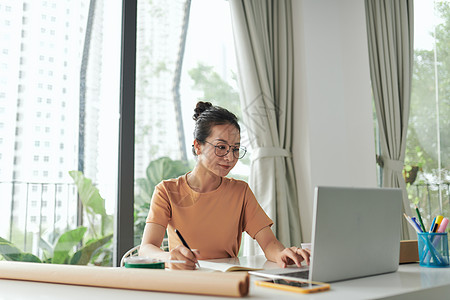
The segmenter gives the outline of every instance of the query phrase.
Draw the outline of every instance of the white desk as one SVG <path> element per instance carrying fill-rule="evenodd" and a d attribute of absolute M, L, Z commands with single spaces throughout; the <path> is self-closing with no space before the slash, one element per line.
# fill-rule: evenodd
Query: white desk
<path fill-rule="evenodd" d="M 331 285 L 331 290 L 315 294 L 301 294 L 255 286 L 253 282 L 250 283 L 250 292 L 247 298 L 254 299 L 275 299 L 279 300 L 286 299 L 419 299 L 423 300 L 438 299 L 448 299 L 450 294 L 450 268 L 427 268 L 421 267 L 417 264 L 400 265 L 398 272 L 333 283 Z M 57 300 L 64 299 L 71 300 L 106 299 L 110 300 L 121 299 L 137 300 L 142 299 L 148 300 L 150 296 L 153 299 L 227 299 L 223 297 L 214 297 L 195 295 L 149 292 L 89 287 L 9 280 L 0 280 L 0 300 L 33 299 Z M 268 262 L 267 267 L 273 267 Z"/>

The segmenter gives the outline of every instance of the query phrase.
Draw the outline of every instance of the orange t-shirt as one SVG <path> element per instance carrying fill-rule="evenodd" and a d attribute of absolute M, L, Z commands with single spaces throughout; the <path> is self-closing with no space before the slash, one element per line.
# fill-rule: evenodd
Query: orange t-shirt
<path fill-rule="evenodd" d="M 251 190 L 246 182 L 229 178 L 223 177 L 221 185 L 215 190 L 207 193 L 198 193 L 191 189 L 187 183 L 186 174 L 176 179 L 167 180 L 160 183 L 156 186 L 152 199 L 149 213 L 146 222 L 159 224 L 167 228 L 170 250 L 182 244 L 175 232 L 175 228 L 180 231 L 191 249 L 199 249 L 201 259 L 208 259 L 232 257 L 236 257 L 240 247 L 242 232 L 246 231 L 252 238 L 262 229 L 273 224 L 273 223 L 260 206 Z"/>

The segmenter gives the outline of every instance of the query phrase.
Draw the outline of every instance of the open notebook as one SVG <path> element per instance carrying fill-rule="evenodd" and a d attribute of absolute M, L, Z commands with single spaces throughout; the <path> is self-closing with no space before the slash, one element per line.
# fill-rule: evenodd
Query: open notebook
<path fill-rule="evenodd" d="M 220 259 L 204 260 L 199 260 L 200 271 L 219 271 L 223 272 L 246 271 L 253 271 L 257 270 L 278 268 L 276 264 L 272 262 L 268 262 L 264 256 L 260 255 L 261 256 L 246 257 L 224 258 Z"/>

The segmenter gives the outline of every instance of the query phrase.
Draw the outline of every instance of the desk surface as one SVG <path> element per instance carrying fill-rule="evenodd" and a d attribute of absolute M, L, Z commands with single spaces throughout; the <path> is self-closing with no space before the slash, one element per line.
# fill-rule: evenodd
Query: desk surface
<path fill-rule="evenodd" d="M 332 283 L 330 291 L 313 294 L 301 294 L 255 286 L 253 282 L 254 278 L 250 284 L 250 292 L 247 298 L 254 299 L 324 299 L 378 299 L 382 298 L 401 299 L 422 299 L 426 297 L 434 299 L 442 296 L 445 300 L 450 293 L 450 268 L 429 268 L 421 267 L 417 264 L 400 265 L 398 272 Z M 9 280 L 0 280 L 0 300 L 23 299 L 66 299 L 70 300 L 89 299 L 96 299 L 100 298 L 109 300 L 120 299 L 131 299 L 135 300 L 144 299 L 148 300 L 151 294 L 151 299 L 227 299 L 223 297 L 212 297 L 196 295 L 150 292 L 114 289 L 55 284 Z M 268 267 L 272 267 L 269 262 Z"/>

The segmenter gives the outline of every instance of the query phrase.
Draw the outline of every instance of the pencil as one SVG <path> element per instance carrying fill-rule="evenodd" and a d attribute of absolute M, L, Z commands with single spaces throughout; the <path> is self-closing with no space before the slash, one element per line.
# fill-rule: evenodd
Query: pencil
<path fill-rule="evenodd" d="M 419 209 L 417 205 L 415 205 L 415 209 L 418 216 L 418 219 L 424 233 L 425 231 L 426 233 L 426 229 L 422 219 L 421 216 Z"/>
<path fill-rule="evenodd" d="M 175 233 L 177 234 L 183 245 L 191 251 L 194 255 L 195 257 L 195 255 L 192 251 L 192 250 L 187 243 L 181 234 L 179 230 L 175 229 Z M 200 266 L 198 262 L 196 264 L 200 269 Z"/>

